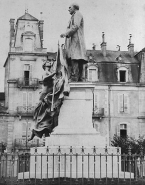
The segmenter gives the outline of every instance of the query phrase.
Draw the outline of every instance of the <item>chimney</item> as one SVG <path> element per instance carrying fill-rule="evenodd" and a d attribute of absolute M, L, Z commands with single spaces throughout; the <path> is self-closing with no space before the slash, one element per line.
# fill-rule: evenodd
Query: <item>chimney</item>
<path fill-rule="evenodd" d="M 120 51 L 121 46 L 119 45 L 117 45 L 118 51 Z"/>
<path fill-rule="evenodd" d="M 96 49 L 96 45 L 93 43 L 92 49 L 95 50 Z"/>
<path fill-rule="evenodd" d="M 14 28 L 14 23 L 15 19 L 10 19 L 9 23 L 10 21 L 10 48 L 15 46 L 13 46 L 14 42 L 15 31 Z"/>
<path fill-rule="evenodd" d="M 132 35 L 130 33 L 129 44 L 127 47 L 128 47 L 129 54 L 130 52 L 131 57 L 134 57 L 134 44 L 131 43 L 131 41 Z"/>
<path fill-rule="evenodd" d="M 41 17 L 40 18 L 39 25 L 40 33 L 41 45 L 43 49 L 43 27 L 44 21 L 42 19 L 42 12 L 40 12 Z"/>
<path fill-rule="evenodd" d="M 107 45 L 105 41 L 105 35 L 103 31 L 102 33 L 102 39 L 101 48 L 103 56 L 106 57 L 106 45 Z"/>

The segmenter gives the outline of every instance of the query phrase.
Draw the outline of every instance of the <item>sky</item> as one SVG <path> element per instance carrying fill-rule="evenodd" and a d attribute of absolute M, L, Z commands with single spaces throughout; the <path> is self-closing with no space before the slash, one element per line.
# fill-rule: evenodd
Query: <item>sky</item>
<path fill-rule="evenodd" d="M 58 40 L 60 44 L 64 43 L 64 39 L 60 38 L 60 34 L 65 32 L 70 16 L 68 9 L 69 5 L 74 2 L 78 3 L 80 7 L 80 11 L 84 18 L 85 30 L 85 40 L 87 49 L 92 49 L 92 44 L 95 43 L 97 51 L 100 49 L 100 45 L 102 41 L 102 32 L 105 32 L 105 40 L 107 43 L 107 50 L 117 50 L 117 45 L 120 45 L 122 51 L 126 51 L 129 40 L 129 34 L 132 34 L 132 42 L 134 46 L 135 51 L 139 51 L 145 47 L 145 1 L 141 0 L 79 0 L 75 1 L 71 0 L 0 0 L 0 65 L 0 92 L 4 92 L 4 68 L 3 66 L 8 54 L 9 48 L 9 32 L 10 28 L 9 21 L 12 17 L 16 20 L 25 13 L 25 9 L 28 9 L 28 13 L 40 20 L 40 12 L 42 12 L 42 18 L 44 21 L 44 48 L 47 48 L 47 51 L 53 52 L 57 52 L 57 46 Z"/>

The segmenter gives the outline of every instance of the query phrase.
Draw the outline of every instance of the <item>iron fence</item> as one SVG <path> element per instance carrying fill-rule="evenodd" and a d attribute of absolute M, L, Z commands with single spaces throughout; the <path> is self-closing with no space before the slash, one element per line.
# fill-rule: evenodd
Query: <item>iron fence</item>
<path fill-rule="evenodd" d="M 145 183 L 144 176 L 145 178 L 145 159 L 143 153 L 137 154 L 131 154 L 130 152 L 127 154 L 121 154 L 119 148 L 116 149 L 116 153 L 109 153 L 109 149 L 107 147 L 100 150 L 95 147 L 89 150 L 83 147 L 81 148 L 56 148 L 51 148 L 39 147 L 38 149 L 34 148 L 28 153 L 9 153 L 11 154 L 4 153 L 0 155 L 0 184 L 36 184 L 55 184 L 59 185 L 74 184 L 84 185 L 88 184 L 92 185 L 103 184 L 108 185 L 112 184 L 116 184 L 120 185 L 122 184 L 137 185 L 144 185 Z"/>

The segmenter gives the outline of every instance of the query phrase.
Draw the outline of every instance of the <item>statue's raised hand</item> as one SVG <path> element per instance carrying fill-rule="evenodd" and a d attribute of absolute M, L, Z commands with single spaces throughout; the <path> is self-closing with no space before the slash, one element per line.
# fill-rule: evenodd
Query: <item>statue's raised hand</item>
<path fill-rule="evenodd" d="M 66 34 L 61 34 L 60 37 L 62 38 L 66 37 Z"/>

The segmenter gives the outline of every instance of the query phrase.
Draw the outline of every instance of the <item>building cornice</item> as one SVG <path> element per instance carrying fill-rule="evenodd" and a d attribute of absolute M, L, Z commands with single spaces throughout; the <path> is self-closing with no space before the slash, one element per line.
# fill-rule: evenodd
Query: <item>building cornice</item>
<path fill-rule="evenodd" d="M 47 56 L 47 53 L 39 53 L 33 52 L 35 53 L 24 52 L 26 53 L 22 52 L 10 52 L 9 51 L 8 56 L 12 55 L 16 55 L 27 56 Z"/>
<path fill-rule="evenodd" d="M 22 52 L 8 52 L 8 55 L 4 64 L 3 67 L 5 67 L 8 60 L 11 55 L 25 56 L 46 56 L 49 54 L 45 53 L 30 53 L 26 52 L 28 53 L 24 52 L 26 53 Z"/>
<path fill-rule="evenodd" d="M 139 116 L 136 118 L 141 119 L 145 119 L 145 116 Z"/>

